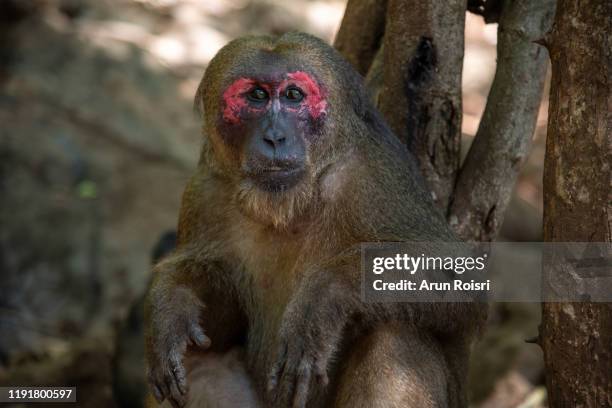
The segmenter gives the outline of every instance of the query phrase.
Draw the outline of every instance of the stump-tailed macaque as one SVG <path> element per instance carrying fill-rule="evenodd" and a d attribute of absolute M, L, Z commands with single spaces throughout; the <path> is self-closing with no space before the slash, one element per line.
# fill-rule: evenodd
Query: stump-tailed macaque
<path fill-rule="evenodd" d="M 361 300 L 360 242 L 403 241 L 457 241 L 441 215 L 435 209 L 415 170 L 414 159 L 397 139 L 369 99 L 360 76 L 333 48 L 307 34 L 292 33 L 276 38 L 264 36 L 243 38 L 230 42 L 212 59 L 199 88 L 195 103 L 203 114 L 205 139 L 198 168 L 184 192 L 178 230 L 178 246 L 175 253 L 157 265 L 146 303 L 146 352 L 151 390 L 159 401 L 167 399 L 175 406 L 254 407 L 458 407 L 466 405 L 464 384 L 471 340 L 482 322 L 482 307 L 471 303 L 366 303 Z M 235 370 L 220 369 L 225 364 L 233 365 Z"/>

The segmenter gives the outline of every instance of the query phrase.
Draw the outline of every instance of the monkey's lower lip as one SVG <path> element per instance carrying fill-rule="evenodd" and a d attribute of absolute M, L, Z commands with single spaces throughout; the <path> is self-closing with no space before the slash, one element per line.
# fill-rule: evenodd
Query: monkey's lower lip
<path fill-rule="evenodd" d="M 297 167 L 293 168 L 273 166 L 261 169 L 258 172 L 250 174 L 250 178 L 254 181 L 257 186 L 267 191 L 285 191 L 296 185 L 301 180 L 306 170 L 302 167 Z"/>
<path fill-rule="evenodd" d="M 262 169 L 263 174 L 264 173 L 274 173 L 281 174 L 290 173 L 298 171 L 301 171 L 301 168 L 287 168 L 283 167 L 273 166 L 274 167 L 270 167 Z"/>

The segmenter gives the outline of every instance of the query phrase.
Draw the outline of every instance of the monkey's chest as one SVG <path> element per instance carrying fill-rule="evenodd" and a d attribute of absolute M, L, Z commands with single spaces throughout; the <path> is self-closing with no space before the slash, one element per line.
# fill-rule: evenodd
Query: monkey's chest
<path fill-rule="evenodd" d="M 245 276 L 243 287 L 245 294 L 251 301 L 247 313 L 254 318 L 260 316 L 266 321 L 274 320 L 281 315 L 296 289 L 302 274 L 301 268 L 296 262 L 298 254 L 285 252 L 281 254 L 262 250 L 257 257 L 251 257 L 242 260 L 243 269 Z"/>
<path fill-rule="evenodd" d="M 237 285 L 245 302 L 245 309 L 249 322 L 248 343 L 247 347 L 249 358 L 254 369 L 263 370 L 268 365 L 270 356 L 275 347 L 279 325 L 286 306 L 292 298 L 302 277 L 304 265 L 300 260 L 303 246 L 300 242 L 288 240 L 265 238 L 243 234 L 234 242 L 238 245 L 234 248 L 236 260 L 240 264 Z"/>

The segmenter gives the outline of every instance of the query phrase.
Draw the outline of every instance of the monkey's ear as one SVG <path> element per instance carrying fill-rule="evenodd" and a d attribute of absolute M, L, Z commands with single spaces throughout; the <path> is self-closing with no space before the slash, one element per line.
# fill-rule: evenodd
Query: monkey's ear
<path fill-rule="evenodd" d="M 194 99 L 193 106 L 193 110 L 194 114 L 200 117 L 200 119 L 204 119 L 204 102 L 203 104 L 204 91 L 203 80 L 202 80 L 199 85 L 196 92 Z"/>

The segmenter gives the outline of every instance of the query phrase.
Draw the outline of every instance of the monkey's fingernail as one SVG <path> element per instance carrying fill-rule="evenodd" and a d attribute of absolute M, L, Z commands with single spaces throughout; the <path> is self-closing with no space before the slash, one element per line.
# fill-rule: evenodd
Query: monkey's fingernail
<path fill-rule="evenodd" d="M 210 346 L 212 342 L 209 337 L 205 336 L 204 337 L 204 338 L 202 342 L 201 341 L 201 346 L 206 348 L 210 347 Z"/>
<path fill-rule="evenodd" d="M 201 347 L 206 348 L 210 347 L 211 343 L 211 341 L 209 337 L 205 335 L 201 329 L 197 328 L 198 329 L 194 329 L 191 337 L 193 342 L 198 346 Z"/>

